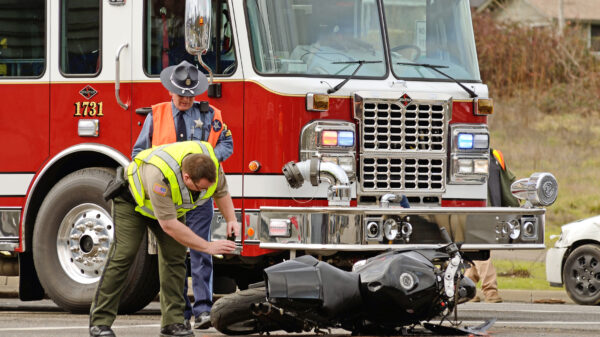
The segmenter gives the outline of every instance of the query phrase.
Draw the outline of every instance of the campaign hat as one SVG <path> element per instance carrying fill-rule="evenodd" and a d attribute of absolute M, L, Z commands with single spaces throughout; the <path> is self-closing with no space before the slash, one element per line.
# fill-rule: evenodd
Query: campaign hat
<path fill-rule="evenodd" d="M 200 95 L 206 91 L 208 87 L 208 82 L 206 76 L 195 66 L 185 60 L 178 64 L 167 67 L 161 71 L 160 76 L 161 82 L 168 91 L 175 94 L 188 97 Z"/>

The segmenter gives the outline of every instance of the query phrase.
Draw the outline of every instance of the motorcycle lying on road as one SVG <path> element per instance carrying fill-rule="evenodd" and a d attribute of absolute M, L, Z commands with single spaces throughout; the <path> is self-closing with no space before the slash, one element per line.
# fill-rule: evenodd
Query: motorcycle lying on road
<path fill-rule="evenodd" d="M 287 332 L 309 332 L 323 333 L 323 329 L 340 328 L 351 331 L 353 335 L 393 335 L 412 334 L 423 328 L 430 332 L 447 335 L 484 335 L 494 321 L 488 321 L 477 327 L 460 327 L 456 324 L 443 324 L 459 304 L 473 298 L 476 292 L 475 284 L 463 275 L 464 263 L 456 243 L 450 243 L 439 248 L 412 250 L 392 250 L 356 263 L 351 271 L 345 271 L 306 255 L 274 265 L 264 270 L 264 281 L 249 288 L 223 297 L 216 302 L 211 311 L 211 320 L 214 327 L 222 333 L 230 335 L 242 335 L 283 330 Z M 442 229 L 443 236 L 450 242 L 449 235 Z M 438 324 L 429 323 L 432 319 L 440 319 Z"/>

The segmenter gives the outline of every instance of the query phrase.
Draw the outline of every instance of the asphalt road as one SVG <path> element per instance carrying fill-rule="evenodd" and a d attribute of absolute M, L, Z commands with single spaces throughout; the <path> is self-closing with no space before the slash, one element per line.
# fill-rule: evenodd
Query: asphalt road
<path fill-rule="evenodd" d="M 488 303 L 466 303 L 459 306 L 458 319 L 464 325 L 475 326 L 490 318 L 497 318 L 496 322 L 488 332 L 488 336 L 524 336 L 528 337 L 547 336 L 598 336 L 600 329 L 600 306 L 591 307 L 567 304 L 503 303 L 494 304 Z M 22 302 L 17 299 L 6 298 L 0 300 L 0 336 L 59 336 L 63 337 L 78 336 L 87 336 L 88 316 L 67 313 L 61 310 L 51 301 Z M 157 336 L 160 328 L 160 320 L 159 303 L 154 302 L 135 315 L 122 315 L 118 317 L 113 327 L 118 337 Z M 196 330 L 196 336 L 212 336 L 219 337 L 224 336 L 213 328 L 206 330 Z M 332 336 L 348 336 L 351 334 L 344 330 L 332 330 Z M 288 335 L 284 333 L 273 333 L 271 337 Z"/>

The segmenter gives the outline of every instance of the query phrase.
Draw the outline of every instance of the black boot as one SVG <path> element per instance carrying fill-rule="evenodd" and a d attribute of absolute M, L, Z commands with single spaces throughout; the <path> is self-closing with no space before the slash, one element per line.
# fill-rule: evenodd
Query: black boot
<path fill-rule="evenodd" d="M 166 326 L 161 329 L 160 334 L 161 337 L 193 337 L 194 335 L 193 331 L 187 328 L 184 324 L 180 323 L 175 323 L 177 324 L 171 324 Z"/>
<path fill-rule="evenodd" d="M 90 337 L 116 337 L 115 333 L 113 331 L 109 326 L 104 325 L 100 325 L 98 326 L 91 326 L 89 329 Z"/>

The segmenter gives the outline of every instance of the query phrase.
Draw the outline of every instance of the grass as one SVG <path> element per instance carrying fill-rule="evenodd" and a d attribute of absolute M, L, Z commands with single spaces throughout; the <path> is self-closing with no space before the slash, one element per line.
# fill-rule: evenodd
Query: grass
<path fill-rule="evenodd" d="M 549 115 L 530 105 L 525 112 L 523 106 L 527 104 L 527 98 L 507 98 L 496 102 L 495 116 L 490 117 L 491 147 L 502 150 L 508 166 L 518 177 L 526 177 L 535 172 L 551 172 L 559 182 L 559 195 L 555 204 L 547 208 L 546 223 L 548 234 L 559 234 L 561 225 L 600 213 L 600 181 L 597 177 L 597 169 L 600 165 L 600 114 L 585 116 L 566 113 L 558 115 Z"/>
<path fill-rule="evenodd" d="M 545 263 L 541 262 L 531 261 L 498 260 L 494 258 L 493 263 L 497 272 L 498 289 L 542 290 L 559 290 L 562 288 L 551 287 L 546 280 L 545 273 Z"/>

